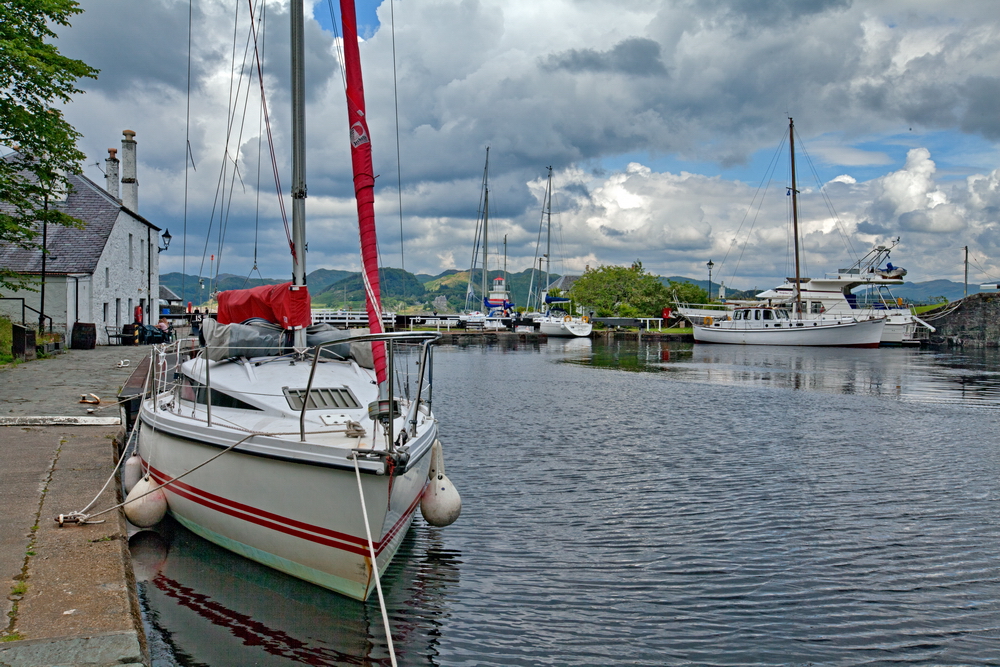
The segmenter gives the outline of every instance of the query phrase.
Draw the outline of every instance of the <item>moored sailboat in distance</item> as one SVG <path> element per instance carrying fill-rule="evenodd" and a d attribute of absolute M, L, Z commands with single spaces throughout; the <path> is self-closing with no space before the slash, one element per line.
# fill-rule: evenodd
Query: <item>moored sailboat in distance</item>
<path fill-rule="evenodd" d="M 564 310 L 560 304 L 569 304 L 571 299 L 550 294 L 551 284 L 550 270 L 551 258 L 551 217 L 552 195 L 552 168 L 549 166 L 547 185 L 543 205 L 541 224 L 546 226 L 546 251 L 543 257 L 545 264 L 545 288 L 539 291 L 537 305 L 541 313 L 531 317 L 540 333 L 550 336 L 561 337 L 586 337 L 591 335 L 593 325 L 586 316 L 577 316 Z M 531 291 L 529 287 L 529 309 L 531 306 Z M 534 284 L 534 274 L 531 282 Z"/>
<path fill-rule="evenodd" d="M 461 501 L 439 502 L 452 491 L 445 475 L 436 419 L 432 413 L 430 387 L 431 345 L 437 333 L 383 333 L 373 206 L 374 185 L 353 0 L 341 0 L 350 137 L 370 333 L 354 336 L 326 325 L 312 326 L 305 276 L 304 0 L 291 1 L 293 174 L 292 281 L 281 285 L 225 292 L 219 294 L 218 322 L 206 319 L 200 348 L 187 341 L 154 349 L 152 385 L 141 407 L 138 450 L 148 475 L 165 490 L 171 514 L 193 532 L 234 552 L 294 576 L 360 600 L 367 599 L 401 543 L 419 505 L 429 522 L 443 526 L 457 518 Z M 403 383 L 393 365 L 401 360 L 420 363 L 412 384 Z"/>
<path fill-rule="evenodd" d="M 795 269 L 795 277 L 786 279 L 793 291 L 790 308 L 774 308 L 770 306 L 749 306 L 737 308 L 718 321 L 711 316 L 705 316 L 701 323 L 693 326 L 695 342 L 732 344 L 873 347 L 879 347 L 886 321 L 884 317 L 859 320 L 853 316 L 811 320 L 804 317 L 802 297 L 803 287 L 810 279 L 801 276 L 798 224 L 797 194 L 795 170 L 794 129 L 793 119 L 789 117 L 789 138 L 790 148 L 792 213 Z"/>

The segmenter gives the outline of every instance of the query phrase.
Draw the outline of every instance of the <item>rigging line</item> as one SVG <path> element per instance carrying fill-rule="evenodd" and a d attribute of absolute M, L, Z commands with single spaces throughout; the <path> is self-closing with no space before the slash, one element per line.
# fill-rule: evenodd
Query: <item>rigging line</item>
<path fill-rule="evenodd" d="M 254 52 L 254 60 L 256 64 L 260 91 L 261 104 L 263 111 L 273 175 L 274 177 L 279 206 L 288 244 L 294 257 L 295 253 L 290 231 L 286 209 L 280 179 L 277 160 L 267 105 L 262 70 L 262 64 L 257 34 L 253 19 L 252 1 L 248 0 L 251 4 L 251 28 L 253 32 Z"/>
<path fill-rule="evenodd" d="M 534 286 L 536 267 L 538 263 L 540 246 L 540 240 L 542 231 L 545 221 L 545 213 L 546 203 L 549 199 L 550 195 L 551 177 L 547 181 L 545 192 L 542 202 L 540 222 L 536 239 L 536 248 L 534 256 L 529 284 L 528 299 L 526 306 L 526 312 L 530 310 L 533 296 L 540 304 L 540 295 L 534 295 Z M 551 175 L 551 165 L 549 169 Z"/>
<path fill-rule="evenodd" d="M 837 213 L 832 201 L 822 184 L 817 170 L 805 146 L 805 143 L 800 138 L 799 148 L 804 156 L 817 185 L 819 192 L 836 223 L 844 241 L 845 246 L 849 253 L 855 263 L 859 259 L 847 232 L 846 227 L 840 217 Z"/>
<path fill-rule="evenodd" d="M 731 282 L 735 281 L 743 256 L 749 244 L 751 234 L 761 210 L 768 185 L 771 180 L 782 152 L 785 140 L 785 133 L 783 132 L 782 137 L 767 167 L 755 193 L 737 229 L 720 265 L 720 272 L 732 248 L 738 241 L 738 237 L 743 226 L 754 209 L 755 202 L 760 198 L 756 211 L 751 219 L 746 239 L 736 259 L 736 265 L 730 278 Z"/>
<path fill-rule="evenodd" d="M 403 217 L 401 181 L 401 167 L 399 125 L 398 100 L 397 71 L 395 43 L 394 18 L 394 1 L 390 0 L 390 19 L 392 43 L 395 121 L 397 164 L 397 185 L 400 231 L 400 247 L 401 269 L 405 272 Z M 404 285 L 403 295 L 405 298 L 405 280 Z"/>
<path fill-rule="evenodd" d="M 192 41 L 193 11 L 193 0 L 189 0 L 188 49 L 187 72 L 186 130 L 185 135 L 185 167 L 184 190 L 182 248 L 182 262 L 181 293 L 182 303 L 187 300 L 186 292 L 186 251 L 189 181 L 188 158 L 191 154 L 190 141 L 190 117 L 191 83 Z"/>
<path fill-rule="evenodd" d="M 237 46 L 239 11 L 239 4 L 237 3 L 234 9 L 234 26 L 230 72 L 229 98 L 227 104 L 227 115 L 226 142 L 224 148 L 224 153 L 211 214 L 200 267 L 203 269 L 205 257 L 208 253 L 207 249 L 211 239 L 211 232 L 214 225 L 216 209 L 219 209 L 220 221 L 220 227 L 222 223 L 222 205 L 224 208 L 225 188 L 225 175 L 229 166 L 227 161 L 232 122 L 229 110 L 232 106 L 233 88 L 233 82 L 235 67 L 235 57 Z M 213 280 L 213 276 L 209 275 L 209 280 Z M 220 205 L 220 195 L 223 202 Z M 213 270 L 214 266 L 212 266 L 209 273 Z"/>
<path fill-rule="evenodd" d="M 220 222 L 219 240 L 217 254 L 218 260 L 217 269 L 221 269 L 225 238 L 232 209 L 232 200 L 235 190 L 234 186 L 236 178 L 239 178 L 245 194 L 246 189 L 236 157 L 228 156 L 233 165 L 233 170 L 229 185 L 229 197 L 220 216 L 225 216 Z M 250 94 L 250 86 L 248 81 L 244 97 L 244 103 L 239 130 L 236 139 L 237 150 L 242 144 L 242 137 L 244 133 Z M 249 32 L 245 48 L 243 61 L 239 72 L 247 72 L 247 61 L 250 52 L 249 48 L 251 39 Z M 240 96 L 243 90 L 241 73 L 232 116 L 234 119 Z M 251 67 L 247 78 L 252 82 L 253 70 Z"/>
<path fill-rule="evenodd" d="M 255 202 L 254 250 L 253 267 L 250 274 L 258 267 L 258 257 L 260 190 L 260 172 L 263 144 L 263 115 L 262 110 L 258 106 L 258 151 L 256 171 Z M 263 51 L 264 46 L 265 34 L 266 2 L 262 2 L 261 6 L 260 27 L 260 34 L 261 48 Z"/>

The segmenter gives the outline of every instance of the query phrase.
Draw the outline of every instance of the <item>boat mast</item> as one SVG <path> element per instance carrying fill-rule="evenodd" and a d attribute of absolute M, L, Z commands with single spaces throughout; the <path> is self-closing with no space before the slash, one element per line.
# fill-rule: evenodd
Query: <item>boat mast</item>
<path fill-rule="evenodd" d="M 293 270 L 292 291 L 306 287 L 305 247 L 305 199 L 307 195 L 307 189 L 305 181 L 305 114 L 304 91 L 305 87 L 304 64 L 304 12 L 302 0 L 292 0 L 290 11 L 292 126 L 292 182 L 291 186 L 292 206 L 292 240 Z M 293 346 L 298 350 L 304 350 L 307 345 L 305 327 L 300 327 L 295 330 Z"/>
<path fill-rule="evenodd" d="M 304 66 L 304 13 L 302 0 L 294 0 L 291 4 L 291 80 L 292 114 L 292 182 L 291 186 L 292 204 L 293 280 L 293 286 L 305 285 L 305 202 L 306 194 L 305 171 L 305 120 L 304 89 L 305 85 Z"/>
<path fill-rule="evenodd" d="M 486 315 L 489 315 L 488 296 L 488 200 L 488 184 L 484 188 L 483 234 L 483 256 L 482 279 L 483 308 Z"/>
<path fill-rule="evenodd" d="M 548 170 L 547 197 L 547 202 L 546 211 L 547 221 L 546 225 L 547 229 L 547 241 L 546 252 L 544 256 L 546 264 L 546 278 L 545 287 L 544 292 L 546 301 L 548 296 L 548 289 L 551 281 L 550 276 L 551 240 L 551 210 L 552 188 L 552 167 L 549 165 Z"/>
<path fill-rule="evenodd" d="M 800 254 L 798 224 L 797 215 L 797 198 L 794 141 L 794 128 L 793 119 L 789 116 L 789 133 L 791 164 L 791 187 L 793 222 L 793 229 L 795 260 L 795 294 L 797 318 L 802 319 L 801 286 Z"/>

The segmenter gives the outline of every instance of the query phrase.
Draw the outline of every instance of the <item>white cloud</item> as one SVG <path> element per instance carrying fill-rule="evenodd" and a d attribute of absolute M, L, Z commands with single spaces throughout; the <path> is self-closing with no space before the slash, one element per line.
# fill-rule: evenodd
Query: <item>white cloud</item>
<path fill-rule="evenodd" d="M 621 0 L 425 0 L 395 4 L 395 74 L 387 3 L 378 10 L 383 27 L 361 44 L 378 187 L 377 206 L 383 256 L 389 265 L 399 265 L 394 92 L 397 88 L 407 270 L 430 273 L 466 266 L 474 234 L 484 146 L 490 145 L 496 232 L 508 236 L 508 265 L 521 270 L 534 260 L 545 166 L 556 169 L 560 251 L 566 270 L 639 259 L 658 273 L 702 276 L 707 259 L 734 266 L 751 281 L 781 277 L 787 264 L 786 197 L 769 197 L 760 211 L 745 218 L 754 189 L 711 174 L 658 172 L 643 158 L 614 174 L 593 167 L 622 155 L 677 156 L 700 164 L 739 165 L 774 142 L 786 113 L 793 115 L 807 147 L 838 175 L 823 186 L 857 249 L 880 238 L 903 233 L 905 250 L 919 265 L 909 275 L 916 280 L 959 275 L 941 247 L 977 244 L 986 251 L 1000 248 L 997 164 L 958 182 L 938 168 L 920 136 L 975 137 L 976 165 L 998 156 L 1000 80 L 1000 17 L 990 3 L 899 0 L 753 3 L 740 0 L 685 2 Z M 161 257 L 168 270 L 179 270 L 183 219 L 188 7 L 186 0 L 111 3 L 85 0 L 72 28 L 59 29 L 61 50 L 103 69 L 67 113 L 83 134 L 88 163 L 101 162 L 126 126 L 138 132 L 141 212 L 175 236 L 170 251 Z M 202 248 L 218 249 L 220 220 L 227 220 L 223 266 L 241 274 L 253 264 L 255 219 L 259 218 L 258 261 L 266 275 L 286 275 L 287 257 L 265 151 L 258 204 L 256 82 L 251 90 L 245 124 L 240 100 L 228 144 L 243 177 L 225 185 L 226 197 L 217 196 L 218 175 L 226 154 L 233 47 L 233 2 L 195 1 L 190 138 L 198 172 L 189 172 L 187 271 L 200 267 Z M 343 97 L 332 37 L 311 22 L 307 31 L 310 268 L 357 268 L 357 249 Z M 279 171 L 288 190 L 287 2 L 267 3 L 265 68 Z M 831 270 L 848 250 L 832 214 L 803 194 L 806 259 L 815 270 Z M 917 147 L 900 166 L 884 139 L 912 127 Z M 243 14 L 235 48 L 237 63 L 243 62 L 247 4 L 236 3 Z M 88 165 L 87 174 L 99 181 L 98 168 Z"/>

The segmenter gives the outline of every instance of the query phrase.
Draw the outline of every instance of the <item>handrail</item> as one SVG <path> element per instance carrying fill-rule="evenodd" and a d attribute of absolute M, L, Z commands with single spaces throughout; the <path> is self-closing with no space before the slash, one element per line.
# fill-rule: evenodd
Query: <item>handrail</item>
<path fill-rule="evenodd" d="M 16 300 L 21 302 L 21 325 L 27 327 L 25 311 L 29 310 L 41 316 L 49 321 L 49 333 L 51 333 L 54 325 L 52 317 L 44 314 L 40 311 L 35 309 L 32 307 L 27 305 L 24 298 L 18 297 L 0 297 L 0 300 Z"/>
<path fill-rule="evenodd" d="M 384 332 L 376 334 L 364 334 L 321 343 L 313 346 L 313 361 L 300 413 L 300 441 L 305 443 L 305 416 L 318 362 L 321 355 L 320 350 L 326 346 L 356 342 L 369 342 L 388 341 L 391 345 L 394 341 L 419 340 L 427 341 L 425 345 L 443 337 L 437 332 Z M 389 416 L 391 421 L 393 412 L 390 392 L 390 411 Z M 390 373 L 390 383 L 394 382 L 394 376 Z M 421 370 L 421 382 L 423 374 Z M 420 390 L 418 385 L 418 397 Z"/>

